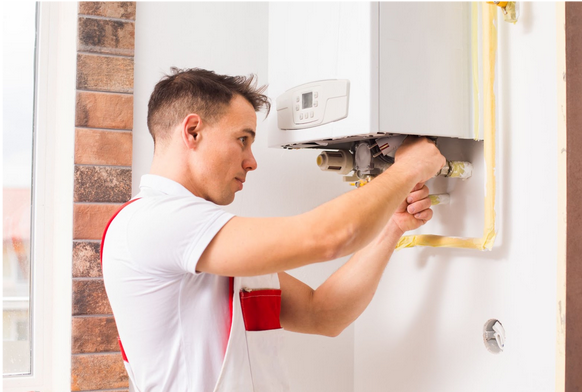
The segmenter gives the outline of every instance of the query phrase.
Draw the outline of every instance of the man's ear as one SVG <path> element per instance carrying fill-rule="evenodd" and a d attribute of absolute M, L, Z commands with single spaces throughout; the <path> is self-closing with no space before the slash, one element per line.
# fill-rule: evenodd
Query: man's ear
<path fill-rule="evenodd" d="M 192 113 L 187 116 L 184 119 L 181 126 L 181 133 L 182 139 L 185 144 L 188 148 L 195 148 L 198 143 L 200 139 L 200 133 L 202 126 L 202 122 L 200 116 Z"/>

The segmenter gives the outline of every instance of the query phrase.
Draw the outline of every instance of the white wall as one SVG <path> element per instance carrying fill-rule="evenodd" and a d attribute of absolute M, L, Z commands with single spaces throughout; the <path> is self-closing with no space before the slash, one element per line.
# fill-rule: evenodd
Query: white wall
<path fill-rule="evenodd" d="M 138 2 L 136 20 L 134 114 L 133 191 L 137 194 L 140 176 L 149 171 L 153 152 L 153 144 L 146 125 L 147 103 L 154 86 L 172 65 L 183 68 L 202 67 L 221 73 L 237 75 L 258 74 L 260 84 L 268 84 L 268 3 L 160 3 Z M 319 171 L 314 163 L 317 153 L 310 151 L 286 151 L 267 148 L 267 128 L 264 114 L 259 114 L 257 136 L 253 149 L 258 165 L 258 170 L 248 175 L 244 191 L 237 194 L 235 202 L 226 209 L 236 214 L 246 216 L 276 216 L 293 215 L 307 211 L 349 189 L 335 177 Z M 287 362 L 293 391 L 351 391 L 353 384 L 353 326 L 335 339 L 288 333 L 286 344 Z M 315 288 L 339 266 L 339 261 L 296 270 L 292 273 Z M 275 114 L 273 95 L 273 109 L 271 115 Z"/>
<path fill-rule="evenodd" d="M 483 252 L 449 249 L 410 249 L 397 252 L 388 266 L 373 303 L 355 324 L 355 391 L 554 391 L 556 324 L 557 191 L 556 45 L 555 3 L 521 3 L 521 18 L 515 26 L 499 20 L 498 138 L 499 162 L 496 172 L 499 178 L 501 212 L 498 216 L 498 239 L 492 252 Z M 498 318 L 504 325 L 507 335 L 505 352 L 497 355 L 487 352 L 482 341 L 482 325 L 490 318 Z"/>

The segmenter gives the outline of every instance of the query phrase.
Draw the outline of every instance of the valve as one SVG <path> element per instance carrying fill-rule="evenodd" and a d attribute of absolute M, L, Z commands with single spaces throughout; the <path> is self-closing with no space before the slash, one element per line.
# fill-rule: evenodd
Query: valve
<path fill-rule="evenodd" d="M 447 160 L 445 165 L 443 167 L 437 174 L 437 176 L 443 176 L 449 178 L 459 178 L 465 180 L 471 177 L 473 168 L 472 164 L 470 162 L 460 161 L 451 161 Z"/>
<path fill-rule="evenodd" d="M 332 171 L 344 175 L 348 174 L 349 172 L 353 170 L 354 162 L 353 155 L 349 151 L 341 150 L 336 151 L 323 151 L 317 158 L 317 164 L 321 170 L 326 171 Z"/>

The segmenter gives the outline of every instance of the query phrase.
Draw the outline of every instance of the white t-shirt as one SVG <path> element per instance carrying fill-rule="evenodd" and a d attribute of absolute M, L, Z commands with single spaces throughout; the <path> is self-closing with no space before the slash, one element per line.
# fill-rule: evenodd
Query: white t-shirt
<path fill-rule="evenodd" d="M 218 378 L 228 341 L 230 314 L 229 281 L 227 277 L 196 272 L 196 266 L 200 256 L 215 235 L 233 216 L 212 203 L 195 196 L 180 184 L 164 177 L 146 174 L 141 179 L 139 200 L 125 207 L 111 223 L 105 238 L 103 252 L 103 272 L 106 290 L 112 307 L 121 341 L 134 375 L 137 388 L 141 391 L 212 391 Z"/>

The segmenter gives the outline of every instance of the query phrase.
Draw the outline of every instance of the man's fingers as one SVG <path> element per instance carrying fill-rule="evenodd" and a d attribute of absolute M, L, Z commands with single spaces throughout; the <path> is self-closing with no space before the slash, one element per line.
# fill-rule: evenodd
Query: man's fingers
<path fill-rule="evenodd" d="M 431 207 L 431 200 L 428 198 L 423 198 L 423 199 L 408 205 L 407 210 L 408 213 L 413 214 L 419 213 Z"/>
<path fill-rule="evenodd" d="M 433 212 L 431 209 L 427 209 L 417 214 L 414 214 L 414 218 L 423 221 L 423 224 L 429 221 L 433 216 Z"/>
<path fill-rule="evenodd" d="M 416 189 L 411 192 L 408 196 L 406 200 L 408 204 L 412 204 L 429 196 L 429 190 L 427 186 L 423 185 L 418 189 Z"/>

